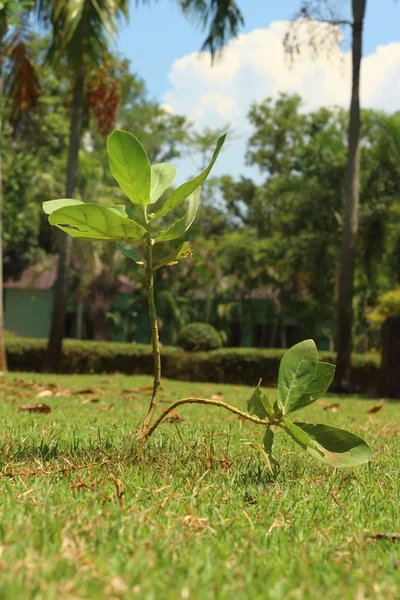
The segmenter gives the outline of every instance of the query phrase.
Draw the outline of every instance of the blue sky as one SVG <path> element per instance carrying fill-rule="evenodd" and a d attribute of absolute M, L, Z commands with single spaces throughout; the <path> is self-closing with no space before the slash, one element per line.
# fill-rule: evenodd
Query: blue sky
<path fill-rule="evenodd" d="M 161 101 L 163 93 L 168 89 L 168 74 L 174 60 L 199 50 L 204 39 L 204 34 L 197 25 L 182 16 L 176 0 L 154 0 L 148 5 L 136 7 L 136 2 L 131 0 L 130 17 L 129 24 L 121 27 L 118 43 L 119 50 L 132 61 L 132 68 L 144 78 L 152 95 Z M 400 2 L 396 4 L 396 0 L 368 0 L 364 40 L 364 54 L 370 54 L 379 45 L 400 41 Z M 300 0 L 238 0 L 246 22 L 241 32 L 245 33 L 257 28 L 266 27 L 273 21 L 291 19 L 300 4 Z M 350 4 L 350 0 L 346 0 L 345 5 Z"/>
<path fill-rule="evenodd" d="M 187 115 L 200 130 L 206 123 L 216 127 L 228 121 L 232 123 L 237 138 L 219 159 L 215 172 L 219 174 L 225 173 L 255 175 L 255 170 L 245 166 L 246 139 L 250 132 L 246 116 L 251 103 L 283 91 L 300 93 L 305 101 L 305 108 L 313 109 L 319 106 L 333 104 L 347 106 L 350 86 L 350 55 L 348 45 L 343 44 L 334 60 L 320 59 L 316 61 L 304 55 L 302 65 L 289 73 L 280 56 L 285 25 L 276 21 L 288 21 L 299 7 L 300 0 L 239 0 L 245 20 L 241 38 L 229 45 L 219 66 L 211 68 L 207 55 L 199 62 L 198 53 L 204 39 L 204 32 L 194 23 L 183 17 L 175 0 L 153 0 L 150 5 L 136 7 L 136 0 L 131 0 L 130 23 L 121 26 L 118 41 L 118 50 L 131 60 L 132 70 L 143 77 L 152 98 L 167 104 L 173 112 Z M 365 25 L 362 99 L 363 105 L 392 111 L 400 109 L 400 3 L 393 0 L 368 0 Z M 183 160 L 177 165 L 183 177 L 193 174 L 193 161 Z M 351 0 L 336 0 L 349 8 Z"/>

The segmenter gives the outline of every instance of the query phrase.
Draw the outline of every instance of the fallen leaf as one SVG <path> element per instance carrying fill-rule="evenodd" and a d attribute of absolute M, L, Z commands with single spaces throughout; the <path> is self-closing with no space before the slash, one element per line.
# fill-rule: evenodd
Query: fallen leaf
<path fill-rule="evenodd" d="M 37 404 L 21 406 L 18 410 L 20 411 L 37 412 L 44 413 L 46 414 L 51 412 L 51 408 L 47 405 L 40 403 Z"/>
<path fill-rule="evenodd" d="M 117 498 L 121 501 L 123 500 L 125 493 L 125 487 L 123 483 L 119 478 L 115 477 L 111 474 L 109 476 L 110 478 L 114 483 L 116 487 L 116 492 Z"/>
<path fill-rule="evenodd" d="M 169 416 L 164 419 L 164 422 L 175 423 L 183 423 L 184 421 L 175 410 L 172 410 L 169 415 Z"/>
<path fill-rule="evenodd" d="M 66 390 L 61 390 L 55 393 L 55 397 L 68 397 L 72 395 L 72 394 L 71 390 L 65 389 Z"/>
<path fill-rule="evenodd" d="M 84 388 L 75 392 L 76 395 L 90 394 L 94 394 L 103 393 L 104 391 L 102 388 L 98 387 L 86 387 L 88 388 Z"/>
<path fill-rule="evenodd" d="M 333 404 L 325 405 L 324 407 L 324 411 L 326 411 L 337 412 L 340 406 L 340 404 L 338 403 L 331 403 Z"/>
<path fill-rule="evenodd" d="M 395 540 L 400 540 L 400 533 L 378 533 L 374 534 L 367 537 L 378 540 L 384 539 Z"/>
<path fill-rule="evenodd" d="M 36 395 L 37 398 L 52 397 L 54 392 L 49 389 L 45 389 L 41 391 Z"/>
<path fill-rule="evenodd" d="M 113 409 L 113 404 L 110 404 L 110 405 L 102 407 L 98 407 L 98 410 L 105 411 L 109 411 Z"/>
<path fill-rule="evenodd" d="M 83 405 L 91 403 L 97 403 L 100 401 L 96 398 L 89 398 L 82 401 L 82 403 Z"/>
<path fill-rule="evenodd" d="M 367 411 L 367 414 L 374 414 L 380 411 L 383 407 L 383 405 L 378 405 L 373 407 Z"/>
<path fill-rule="evenodd" d="M 217 392 L 217 393 L 211 395 L 211 399 L 214 400 L 222 401 L 224 400 L 224 396 L 221 392 Z"/>

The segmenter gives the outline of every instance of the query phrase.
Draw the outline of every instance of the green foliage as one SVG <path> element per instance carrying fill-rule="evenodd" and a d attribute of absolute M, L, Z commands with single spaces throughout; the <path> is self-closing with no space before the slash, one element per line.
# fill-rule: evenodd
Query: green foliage
<path fill-rule="evenodd" d="M 364 440 L 359 436 L 345 430 L 323 424 L 295 423 L 290 423 L 287 419 L 284 424 L 293 439 L 315 458 L 328 465 L 336 468 L 347 467 L 353 467 L 370 461 L 372 456 L 371 450 Z"/>
<path fill-rule="evenodd" d="M 168 163 L 161 163 L 159 164 L 152 165 L 151 170 L 151 180 L 150 203 L 156 203 L 162 195 L 172 184 L 175 178 L 176 172 L 176 168 L 172 165 Z"/>
<path fill-rule="evenodd" d="M 217 349 L 222 347 L 222 342 L 221 337 L 216 329 L 211 325 L 206 323 L 194 322 L 183 327 L 179 336 L 179 345 L 185 350 L 191 352 L 208 351 Z"/>
<path fill-rule="evenodd" d="M 152 170 L 146 152 L 138 140 L 129 133 L 117 130 L 109 136 L 107 146 L 111 172 L 123 191 L 133 204 L 139 205 L 139 219 L 142 224 L 138 223 L 134 214 L 119 205 L 109 208 L 89 203 L 74 203 L 68 200 L 47 203 L 44 207 L 49 216 L 49 222 L 72 236 L 87 240 L 100 241 L 109 240 L 113 241 L 130 240 L 141 242 L 145 248 L 145 262 L 137 261 L 138 255 L 120 246 L 116 248 L 125 256 L 129 256 L 138 264 L 142 264 L 146 271 L 149 313 L 152 333 L 152 352 L 154 368 L 153 391 L 148 411 L 142 427 L 138 429 L 137 438 L 141 448 L 168 413 L 183 403 L 200 403 L 220 406 L 246 419 L 267 425 L 263 446 L 254 444 L 265 457 L 271 474 L 276 463 L 272 456 L 273 434 L 269 431 L 272 426 L 282 428 L 304 449 L 327 464 L 337 467 L 354 466 L 370 460 L 370 449 L 362 439 L 348 432 L 321 425 L 294 424 L 285 416 L 311 403 L 329 387 L 334 369 L 332 365 L 323 365 L 318 369 L 318 352 L 313 340 L 306 340 L 294 346 L 283 355 L 278 372 L 278 394 L 274 405 L 262 391 L 259 384 L 249 401 L 247 414 L 216 399 L 189 398 L 178 400 L 166 409 L 152 422 L 156 408 L 161 381 L 161 363 L 154 289 L 154 271 L 162 266 L 177 263 L 179 259 L 191 254 L 191 249 L 186 243 L 154 264 L 153 259 L 153 246 L 155 242 L 168 241 L 181 236 L 193 223 L 197 210 L 201 185 L 209 174 L 227 136 L 220 136 L 210 164 L 201 174 L 177 188 L 164 200 L 159 212 L 147 214 L 147 205 L 161 196 L 173 179 L 175 172 L 170 166 L 159 166 Z M 219 349 L 222 345 L 221 336 L 209 323 L 192 323 L 182 329 L 178 341 L 185 351 L 198 352 Z M 166 215 L 185 200 L 189 199 L 186 215 L 177 220 L 166 230 L 154 233 L 152 226 L 155 220 Z M 165 305 L 171 307 L 171 295 L 165 290 Z M 107 273 L 103 271 L 100 275 L 107 280 Z"/>
<path fill-rule="evenodd" d="M 347 431 L 321 424 L 293 423 L 284 416 L 313 402 L 320 396 L 326 392 L 333 378 L 334 366 L 318 362 L 318 355 L 316 347 L 312 340 L 306 340 L 294 346 L 285 353 L 281 360 L 278 377 L 278 395 L 273 410 L 267 397 L 263 395 L 259 385 L 248 402 L 248 411 L 262 419 L 269 418 L 264 448 L 268 456 L 267 464 L 271 467 L 269 456 L 272 451 L 273 436 L 269 433 L 271 425 L 280 427 L 290 435 L 300 446 L 314 457 L 326 464 L 336 468 L 357 466 L 371 460 L 371 450 L 364 440 L 358 436 Z M 319 364 L 324 365 L 318 369 Z"/>
<path fill-rule="evenodd" d="M 308 389 L 315 378 L 317 368 L 318 358 L 317 349 L 313 340 L 307 340 L 294 346 L 285 353 L 281 361 L 278 378 L 278 407 L 286 414 L 292 412 L 296 407 L 302 395 L 307 393 Z"/>
<path fill-rule="evenodd" d="M 254 386 L 261 373 L 263 377 L 263 385 L 276 387 L 279 365 L 285 350 L 274 349 L 224 348 L 207 352 L 186 352 L 179 348 L 168 346 L 163 346 L 163 373 L 166 378 L 178 380 Z M 134 373 L 145 375 L 152 373 L 153 365 L 151 346 L 138 344 L 98 342 L 91 341 L 65 340 L 61 368 L 62 373 L 105 373 L 120 372 L 128 375 Z M 40 372 L 43 368 L 46 344 L 46 340 L 23 338 L 12 336 L 7 341 L 7 351 L 10 370 Z M 379 374 L 380 356 L 352 355 L 352 383 L 357 393 L 364 394 L 373 392 L 377 386 Z M 325 360 L 334 361 L 336 355 L 325 353 L 319 353 Z M 167 312 L 163 309 L 161 319 L 166 318 Z"/>
<path fill-rule="evenodd" d="M 152 176 L 155 176 L 156 182 L 158 182 L 158 173 L 151 172 L 150 162 L 143 147 L 137 139 L 129 133 L 124 131 L 116 130 L 108 137 L 107 146 L 111 173 L 123 191 L 128 197 L 133 204 L 146 205 L 150 203 L 150 188 Z"/>
<path fill-rule="evenodd" d="M 378 300 L 378 302 L 375 308 L 367 313 L 367 319 L 376 326 L 379 326 L 390 317 L 396 315 L 400 315 L 400 285 L 394 290 L 392 290 L 382 295 Z"/>
<path fill-rule="evenodd" d="M 114 241 L 121 240 L 139 240 L 146 234 L 146 230 L 132 219 L 128 217 L 124 218 L 111 209 L 95 204 L 83 204 L 73 206 L 69 205 L 57 209 L 52 212 L 49 217 L 50 224 L 55 225 L 63 231 L 74 237 L 85 240 L 97 241 L 110 240 Z M 45 210 L 47 203 L 44 203 Z"/>
<path fill-rule="evenodd" d="M 139 241 L 147 235 L 159 242 L 177 239 L 190 227 L 195 218 L 199 201 L 201 183 L 206 179 L 214 164 L 225 140 L 225 135 L 218 140 L 216 149 L 209 165 L 199 176 L 177 188 L 164 202 L 160 210 L 155 214 L 147 214 L 147 205 L 158 200 L 172 182 L 175 175 L 175 169 L 170 164 L 156 165 L 152 168 L 143 146 L 132 134 L 117 129 L 108 137 L 107 146 L 111 173 L 131 202 L 141 207 L 139 215 L 140 224 L 133 213 L 123 206 L 107 208 L 97 204 L 82 203 L 72 200 L 57 200 L 44 203 L 43 209 L 49 215 L 49 222 L 74 237 L 86 240 L 99 241 L 104 240 L 119 241 L 128 240 Z M 189 199 L 186 214 L 171 225 L 167 230 L 155 232 L 151 222 L 168 213 L 182 203 L 185 199 Z M 177 260 L 168 258 L 162 264 L 168 264 Z"/>

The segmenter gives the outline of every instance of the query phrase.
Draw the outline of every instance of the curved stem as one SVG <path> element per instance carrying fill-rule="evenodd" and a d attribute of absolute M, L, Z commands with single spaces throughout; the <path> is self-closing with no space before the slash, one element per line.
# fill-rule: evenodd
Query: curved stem
<path fill-rule="evenodd" d="M 143 434 L 143 442 L 146 442 L 167 415 L 177 407 L 183 404 L 201 404 L 218 406 L 227 410 L 245 419 L 261 425 L 271 425 L 272 421 L 269 419 L 261 419 L 254 415 L 242 411 L 221 401 L 208 399 L 190 397 L 175 401 L 163 411 L 151 427 L 148 428 Z"/>
<path fill-rule="evenodd" d="M 161 356 L 160 351 L 158 326 L 154 295 L 153 259 L 152 252 L 152 241 L 150 235 L 148 235 L 147 243 L 146 258 L 147 287 L 148 289 L 148 301 L 152 340 L 152 347 L 154 362 L 154 374 L 153 391 L 147 415 L 146 416 L 143 427 L 143 432 L 145 432 L 150 426 L 158 400 L 158 395 L 161 382 Z"/>

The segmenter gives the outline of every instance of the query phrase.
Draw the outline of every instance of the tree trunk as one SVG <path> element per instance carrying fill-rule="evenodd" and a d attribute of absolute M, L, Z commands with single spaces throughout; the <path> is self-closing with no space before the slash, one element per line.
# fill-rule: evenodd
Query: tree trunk
<path fill-rule="evenodd" d="M 396 315 L 387 319 L 382 326 L 381 334 L 382 348 L 382 360 L 378 388 L 378 395 L 383 397 L 395 399 L 400 399 L 400 377 L 399 368 L 400 346 L 400 315 Z"/>
<path fill-rule="evenodd" d="M 336 321 L 336 344 L 337 356 L 334 389 L 338 391 L 346 392 L 350 391 L 353 314 L 352 302 L 353 298 L 353 286 L 356 250 L 359 222 L 360 149 L 360 75 L 362 52 L 362 34 L 366 0 L 353 0 L 352 65 L 352 88 L 348 137 L 348 150 L 343 235 Z"/>
<path fill-rule="evenodd" d="M 83 337 L 83 325 L 84 307 L 84 303 L 85 305 L 83 298 L 78 298 L 77 303 L 76 325 L 76 339 L 81 340 Z"/>
<path fill-rule="evenodd" d="M 71 260 L 72 244 L 72 238 L 60 230 L 59 235 L 59 253 L 57 275 L 55 286 L 53 310 L 51 327 L 47 350 L 47 370 L 54 372 L 59 370 L 62 352 L 62 341 L 64 336 L 69 283 L 69 272 Z M 67 169 L 66 198 L 74 198 L 78 183 L 79 169 L 79 152 L 82 134 L 83 109 L 85 74 L 85 69 L 82 65 L 75 81 L 73 92 L 73 98 L 71 116 L 70 137 Z"/>
<path fill-rule="evenodd" d="M 4 320 L 3 291 L 3 240 L 2 236 L 3 214 L 2 180 L 2 108 L 3 88 L 2 65 L 2 57 L 0 57 L 0 371 L 5 372 L 7 371 L 7 363 L 5 347 L 4 332 Z"/>
<path fill-rule="evenodd" d="M 118 287 L 116 282 L 106 267 L 100 274 L 92 283 L 89 298 L 89 317 L 94 329 L 94 339 L 97 341 L 109 341 L 109 329 L 107 319 L 107 314 L 111 309 Z"/>

